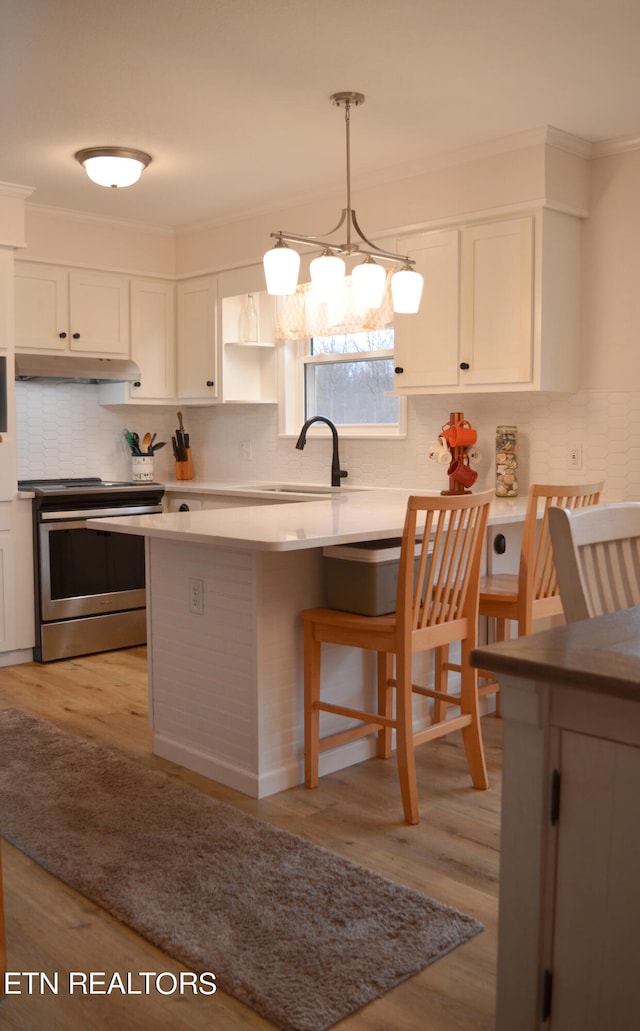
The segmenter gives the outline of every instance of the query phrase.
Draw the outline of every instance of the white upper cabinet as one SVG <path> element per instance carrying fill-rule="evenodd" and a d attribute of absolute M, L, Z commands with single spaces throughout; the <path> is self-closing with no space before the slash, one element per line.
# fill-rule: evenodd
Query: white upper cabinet
<path fill-rule="evenodd" d="M 129 383 L 103 383 L 98 387 L 99 401 L 104 404 L 131 404 L 136 403 L 149 405 L 173 402 L 176 398 L 175 289 L 174 282 L 144 278 L 134 278 L 130 282 L 131 357 L 141 370 L 140 380 Z"/>
<path fill-rule="evenodd" d="M 62 268 L 58 266 L 27 262 L 15 262 L 15 307 L 16 351 L 22 351 L 114 357 L 129 357 L 130 349 L 129 320 L 129 278 L 116 274 Z"/>
<path fill-rule="evenodd" d="M 522 218 L 468 227 L 461 231 L 460 306 L 460 383 L 467 386 L 531 383 L 533 362 L 533 218 Z"/>
<path fill-rule="evenodd" d="M 215 276 L 204 276 L 178 283 L 177 298 L 178 316 L 177 364 L 178 396 L 180 400 L 204 403 L 219 400 L 218 377 L 217 318 L 217 281 Z"/>
<path fill-rule="evenodd" d="M 420 312 L 414 316 L 395 316 L 395 390 L 399 393 L 470 393 L 529 390 L 570 391 L 577 390 L 580 313 L 580 219 L 546 209 L 534 215 L 464 226 L 457 230 L 428 233 L 398 240 L 398 249 L 416 258 L 418 270 L 426 277 Z"/>
<path fill-rule="evenodd" d="M 401 314 L 394 316 L 395 389 L 399 391 L 409 388 L 440 387 L 452 389 L 457 386 L 459 377 L 458 341 L 459 337 L 458 295 L 459 287 L 459 230 L 440 231 L 398 240 L 399 253 L 409 253 L 416 262 L 415 269 L 424 276 L 424 289 L 419 312 L 414 315 Z"/>

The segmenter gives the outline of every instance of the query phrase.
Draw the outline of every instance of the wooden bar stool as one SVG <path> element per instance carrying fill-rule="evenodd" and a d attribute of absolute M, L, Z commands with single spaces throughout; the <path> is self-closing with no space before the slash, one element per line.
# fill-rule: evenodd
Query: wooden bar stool
<path fill-rule="evenodd" d="M 534 621 L 539 618 L 562 614 L 563 608 L 556 577 L 548 519 L 549 510 L 553 507 L 581 509 L 598 503 L 603 485 L 603 481 L 579 485 L 533 485 L 530 489 L 524 523 L 518 574 L 497 574 L 480 577 L 479 615 L 496 619 L 495 641 L 502 641 L 508 638 L 509 620 L 517 623 L 517 637 L 531 633 Z M 436 702 L 436 718 L 442 718 L 447 704 L 459 704 L 459 697 L 453 694 L 446 696 L 447 673 L 451 670 L 459 670 L 459 666 L 449 663 L 446 653 L 440 653 L 437 674 L 440 689 L 444 697 Z M 499 692 L 499 684 L 491 673 L 480 672 L 479 676 L 484 682 L 479 689 L 480 696 Z M 499 712 L 498 696 L 495 709 Z"/>
<path fill-rule="evenodd" d="M 412 825 L 419 821 L 414 746 L 460 729 L 474 787 L 485 790 L 488 785 L 479 718 L 476 673 L 469 663 L 469 654 L 476 645 L 480 566 L 492 490 L 477 494 L 409 498 L 402 538 L 396 612 L 386 616 L 363 616 L 324 607 L 302 611 L 304 627 L 305 741 L 305 784 L 309 789 L 318 785 L 319 753 L 364 736 L 378 734 L 378 757 L 390 757 L 393 729 L 396 733 L 398 771 L 405 819 Z M 437 699 L 437 690 L 412 684 L 412 658 L 416 654 L 458 641 L 462 643 L 462 683 L 459 716 L 430 725 L 414 734 L 412 722 L 412 696 L 414 692 Z M 321 646 L 324 642 L 376 651 L 377 655 L 377 712 L 373 713 L 321 701 Z M 343 731 L 320 738 L 320 712 L 332 713 L 360 723 Z M 416 546 L 419 550 L 418 569 L 414 572 Z M 392 706 L 395 688 L 395 714 Z"/>

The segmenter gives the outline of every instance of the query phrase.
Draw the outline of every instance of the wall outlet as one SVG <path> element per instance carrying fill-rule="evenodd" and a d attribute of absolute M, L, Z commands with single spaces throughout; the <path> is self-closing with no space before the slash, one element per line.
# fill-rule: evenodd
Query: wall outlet
<path fill-rule="evenodd" d="M 570 445 L 568 451 L 568 464 L 570 469 L 582 470 L 583 464 L 583 454 L 582 443 Z"/>
<path fill-rule="evenodd" d="M 188 582 L 189 598 L 189 612 L 193 614 L 203 615 L 204 609 L 204 583 L 202 579 L 194 578 L 189 578 Z"/>
<path fill-rule="evenodd" d="M 240 459 L 249 461 L 253 459 L 253 445 L 251 441 L 241 441 L 239 446 L 240 454 Z"/>

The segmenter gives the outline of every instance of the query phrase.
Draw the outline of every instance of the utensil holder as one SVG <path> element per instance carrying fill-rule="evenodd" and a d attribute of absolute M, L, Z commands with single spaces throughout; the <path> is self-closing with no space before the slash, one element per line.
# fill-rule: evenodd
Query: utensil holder
<path fill-rule="evenodd" d="M 153 455 L 132 455 L 132 480 L 135 482 L 152 482 L 154 479 L 154 460 Z"/>
<path fill-rule="evenodd" d="M 190 480 L 194 478 L 194 472 L 190 447 L 185 449 L 186 460 L 182 461 L 175 461 L 176 480 Z"/>

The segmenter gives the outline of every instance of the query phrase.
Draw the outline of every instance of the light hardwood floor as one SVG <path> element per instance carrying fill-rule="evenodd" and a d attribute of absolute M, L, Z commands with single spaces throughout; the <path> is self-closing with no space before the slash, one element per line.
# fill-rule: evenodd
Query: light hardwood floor
<path fill-rule="evenodd" d="M 475 1031 L 494 1028 L 497 936 L 497 905 L 501 751 L 501 721 L 489 715 L 482 720 L 491 788 L 485 792 L 472 789 L 460 737 L 457 733 L 418 749 L 418 781 L 421 823 L 413 828 L 403 823 L 395 760 L 373 760 L 323 778 L 317 791 L 295 788 L 258 802 L 151 755 L 151 734 L 147 725 L 146 650 L 136 648 L 44 665 L 28 664 L 0 669 L 0 707 L 14 707 L 42 717 L 67 730 L 128 754 L 143 765 L 167 771 L 182 781 L 291 832 L 307 838 L 375 871 L 477 917 L 486 931 L 336 1026 L 341 1031 Z M 61 987 L 70 971 L 180 971 L 179 964 L 44 871 L 3 840 L 3 858 L 9 971 L 59 972 Z M 59 994 L 10 995 L 0 1002 L 0 1031 L 90 1031 L 104 1028 L 132 1031 L 256 1031 L 274 1026 L 220 991 L 213 996 L 71 996 L 61 989 Z"/>

